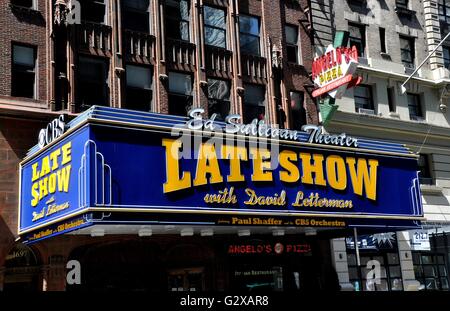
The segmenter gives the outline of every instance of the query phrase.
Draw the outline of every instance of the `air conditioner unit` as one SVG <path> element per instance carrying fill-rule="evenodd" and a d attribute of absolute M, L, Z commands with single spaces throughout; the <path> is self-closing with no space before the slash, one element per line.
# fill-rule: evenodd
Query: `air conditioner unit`
<path fill-rule="evenodd" d="M 419 116 L 415 116 L 412 115 L 411 114 L 410 119 L 415 121 L 424 122 L 425 120 L 425 118 Z"/>
<path fill-rule="evenodd" d="M 362 114 L 375 115 L 375 111 L 371 109 L 358 108 L 358 113 Z"/>

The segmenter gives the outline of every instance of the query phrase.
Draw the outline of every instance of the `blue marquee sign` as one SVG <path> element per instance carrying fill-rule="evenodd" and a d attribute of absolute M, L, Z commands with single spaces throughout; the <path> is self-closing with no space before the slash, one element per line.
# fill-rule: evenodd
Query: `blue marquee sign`
<path fill-rule="evenodd" d="M 19 233 L 28 241 L 35 241 L 97 223 L 149 223 L 187 221 L 193 224 L 230 225 L 308 226 L 341 228 L 350 227 L 389 227 L 394 228 L 417 227 L 423 216 L 417 172 L 417 158 L 401 145 L 339 135 L 325 134 L 320 127 L 305 127 L 304 131 L 279 130 L 256 120 L 249 125 L 243 125 L 228 119 L 226 123 L 200 119 L 198 111 L 189 118 L 101 107 L 94 107 L 70 122 L 65 133 L 43 149 L 33 148 L 21 165 Z M 109 217 L 96 217 L 106 213 Z"/>

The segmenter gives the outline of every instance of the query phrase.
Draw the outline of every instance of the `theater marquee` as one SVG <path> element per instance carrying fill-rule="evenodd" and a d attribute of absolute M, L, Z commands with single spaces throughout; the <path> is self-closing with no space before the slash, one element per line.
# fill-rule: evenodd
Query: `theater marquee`
<path fill-rule="evenodd" d="M 20 208 L 19 232 L 26 241 L 34 241 L 97 224 L 129 224 L 188 223 L 193 225 L 298 226 L 343 228 L 356 226 L 401 228 L 418 226 L 422 211 L 417 173 L 417 158 L 401 145 L 352 137 L 345 134 L 325 134 L 320 127 L 306 126 L 303 131 L 281 130 L 256 120 L 246 125 L 239 123 L 241 116 L 231 116 L 224 122 L 202 118 L 202 111 L 196 108 L 188 118 L 101 107 L 94 107 L 69 123 L 64 134 L 40 150 L 35 146 L 21 165 Z"/>

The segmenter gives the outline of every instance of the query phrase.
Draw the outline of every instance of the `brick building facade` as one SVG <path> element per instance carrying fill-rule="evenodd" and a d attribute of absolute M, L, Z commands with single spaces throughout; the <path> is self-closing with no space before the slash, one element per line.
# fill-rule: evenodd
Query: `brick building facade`
<path fill-rule="evenodd" d="M 0 46 L 1 50 L 0 83 L 0 290 L 6 284 L 33 279 L 33 286 L 43 290 L 63 290 L 65 286 L 65 264 L 74 250 L 89 243 L 100 245 L 131 238 L 121 236 L 100 238 L 63 236 L 33 245 L 36 269 L 20 267 L 15 277 L 6 265 L 6 258 L 13 251 L 17 234 L 18 164 L 29 148 L 36 144 L 38 130 L 59 114 L 76 115 L 94 104 L 115 107 L 184 115 L 190 107 L 203 107 L 207 113 L 220 113 L 222 117 L 230 113 L 241 113 L 245 119 L 262 118 L 281 127 L 297 128 L 306 123 L 318 123 L 316 106 L 309 94 L 312 90 L 309 75 L 312 59 L 312 36 L 309 1 L 225 0 L 207 0 L 177 1 L 167 0 L 131 1 L 108 0 L 98 1 L 80 1 L 81 11 L 74 5 L 71 12 L 67 11 L 69 1 L 5 0 L 0 5 Z M 81 18 L 81 24 L 69 22 L 70 17 Z M 224 288 L 220 284 L 212 288 Z"/>

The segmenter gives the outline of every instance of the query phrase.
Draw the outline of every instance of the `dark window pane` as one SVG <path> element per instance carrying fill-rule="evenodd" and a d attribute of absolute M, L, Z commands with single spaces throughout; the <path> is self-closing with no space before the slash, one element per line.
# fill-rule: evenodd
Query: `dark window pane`
<path fill-rule="evenodd" d="M 298 55 L 297 50 L 297 46 L 287 46 L 287 58 L 288 62 L 297 63 L 298 63 L 297 56 Z"/>
<path fill-rule="evenodd" d="M 214 113 L 217 114 L 217 120 L 224 120 L 227 115 L 229 115 L 230 109 L 230 83 L 229 81 L 214 79 L 208 79 L 208 110 L 209 116 L 212 116 Z"/>
<path fill-rule="evenodd" d="M 187 116 L 188 111 L 192 108 L 192 96 L 173 94 L 169 94 L 169 114 L 183 116 Z"/>
<path fill-rule="evenodd" d="M 397 279 L 392 279 L 391 282 L 391 289 L 394 291 L 399 291 L 403 290 L 403 288 L 402 279 L 400 278 L 395 278 Z"/>
<path fill-rule="evenodd" d="M 410 68 L 414 67 L 414 60 L 415 56 L 414 45 L 414 39 L 400 36 L 400 41 L 401 59 L 402 61 L 405 66 Z"/>
<path fill-rule="evenodd" d="M 358 56 L 364 57 L 365 53 L 365 27 L 361 25 L 353 24 L 349 23 L 348 30 L 350 34 L 349 37 L 349 45 L 350 47 L 354 46 L 356 47 L 358 52 Z"/>
<path fill-rule="evenodd" d="M 106 7 L 104 1 L 105 0 L 95 0 L 97 1 L 89 0 L 79 0 L 80 4 L 81 12 L 81 19 L 84 21 L 92 22 L 97 23 L 104 23 L 105 21 Z"/>
<path fill-rule="evenodd" d="M 34 98 L 35 88 L 35 72 L 29 72 L 17 70 L 13 72 L 12 79 L 12 84 L 11 95 L 17 97 Z"/>
<path fill-rule="evenodd" d="M 388 264 L 390 265 L 394 265 L 399 264 L 399 255 L 396 253 L 388 253 L 387 256 Z"/>
<path fill-rule="evenodd" d="M 190 39 L 190 32 L 189 28 L 190 16 L 190 5 L 189 1 L 181 0 L 168 0 L 166 3 L 166 9 L 165 14 L 167 37 L 174 39 L 189 41 Z"/>
<path fill-rule="evenodd" d="M 208 27 L 205 26 L 205 44 L 208 45 L 215 46 L 223 48 L 226 48 L 226 34 L 225 30 Z"/>
<path fill-rule="evenodd" d="M 297 27 L 287 25 L 285 28 L 286 36 L 286 43 L 294 45 L 297 45 L 298 41 L 298 32 Z"/>
<path fill-rule="evenodd" d="M 241 51 L 245 54 L 256 55 L 260 56 L 260 51 L 259 38 L 251 35 L 247 35 L 241 34 L 240 37 L 240 45 Z"/>
<path fill-rule="evenodd" d="M 264 86 L 256 85 L 252 85 L 246 84 L 248 85 L 244 85 L 245 89 L 244 98 L 244 123 L 250 123 L 254 119 L 261 120 L 265 118 L 265 90 Z"/>
<path fill-rule="evenodd" d="M 126 65 L 126 80 L 127 84 L 126 93 L 126 108 L 131 109 L 145 111 L 150 111 L 151 107 L 152 91 L 151 92 L 152 84 L 152 76 L 151 69 L 148 67 L 130 65 Z"/>
<path fill-rule="evenodd" d="M 393 278 L 400 278 L 401 276 L 401 270 L 400 266 L 390 266 L 389 269 L 390 277 Z"/>
<path fill-rule="evenodd" d="M 380 42 L 380 50 L 382 53 L 386 53 L 387 49 L 386 48 L 386 41 L 385 28 L 379 28 Z"/>
<path fill-rule="evenodd" d="M 204 21 L 205 25 L 212 26 L 223 29 L 227 28 L 226 27 L 226 23 L 225 12 L 224 10 L 211 7 L 208 6 L 204 6 Z"/>
<path fill-rule="evenodd" d="M 33 0 L 13 0 L 10 2 L 14 5 L 15 5 L 28 8 L 33 8 Z"/>
<path fill-rule="evenodd" d="M 93 105 L 108 105 L 108 86 L 107 82 L 108 74 L 108 68 L 107 61 L 95 58 L 80 57 L 79 61 L 78 84 L 78 96 L 82 110 L 83 110 Z"/>
<path fill-rule="evenodd" d="M 302 92 L 290 92 L 290 95 L 291 105 L 290 105 L 292 117 L 293 129 L 300 130 L 302 126 L 306 124 L 306 111 L 304 107 L 304 93 Z"/>
<path fill-rule="evenodd" d="M 241 51 L 245 54 L 256 55 L 260 55 L 260 49 L 259 26 L 259 21 L 257 18 L 249 16 L 240 15 L 239 19 L 240 27 L 240 45 Z"/>
<path fill-rule="evenodd" d="M 176 115 L 187 116 L 188 111 L 192 108 L 192 104 L 193 100 L 192 93 L 193 81 L 191 75 L 174 72 L 169 72 L 169 113 Z"/>
<path fill-rule="evenodd" d="M 144 11 L 139 12 L 130 10 L 124 10 L 122 14 L 123 18 L 123 28 L 126 29 L 135 31 L 139 32 L 148 33 L 150 28 L 149 27 L 149 16 L 148 12 Z"/>
<path fill-rule="evenodd" d="M 192 96 L 192 86 L 193 85 L 192 76 L 188 74 L 184 74 L 175 72 L 170 72 L 169 75 L 169 92 L 179 94 Z"/>
<path fill-rule="evenodd" d="M 259 22 L 258 18 L 249 16 L 241 15 L 240 14 L 239 19 L 240 32 L 254 35 L 259 36 Z"/>
<path fill-rule="evenodd" d="M 449 69 L 450 67 L 450 48 L 448 47 L 443 47 L 443 54 L 444 64 L 445 68 Z"/>
<path fill-rule="evenodd" d="M 150 111 L 151 109 L 152 91 L 150 90 L 143 89 L 131 87 L 127 87 L 126 90 L 126 107 L 124 108 L 142 111 Z"/>
<path fill-rule="evenodd" d="M 427 155 L 421 154 L 418 160 L 419 178 L 421 184 L 432 184 L 432 179 L 429 164 L 429 159 Z"/>
<path fill-rule="evenodd" d="M 371 91 L 371 87 L 369 86 L 363 85 L 359 85 L 354 88 L 355 110 L 357 112 L 359 112 L 359 108 L 364 109 L 374 110 Z"/>
<path fill-rule="evenodd" d="M 418 94 L 414 94 L 408 93 L 407 96 L 408 102 L 408 106 L 410 117 L 411 119 L 415 119 L 418 117 L 423 117 L 422 112 L 420 100 L 420 96 Z"/>
<path fill-rule="evenodd" d="M 24 46 L 17 45 L 13 45 L 13 60 L 11 76 L 11 96 L 21 97 L 34 98 L 35 92 L 35 61 L 36 55 L 35 48 Z"/>

